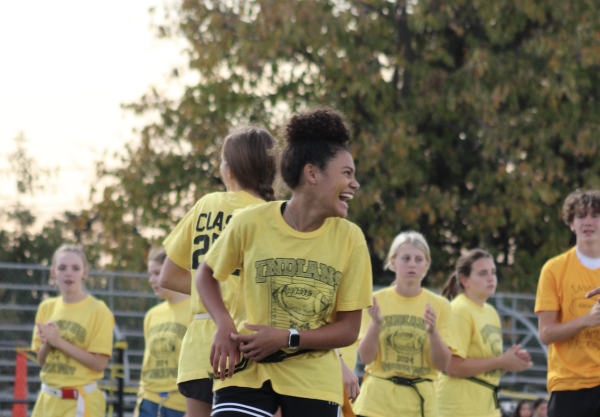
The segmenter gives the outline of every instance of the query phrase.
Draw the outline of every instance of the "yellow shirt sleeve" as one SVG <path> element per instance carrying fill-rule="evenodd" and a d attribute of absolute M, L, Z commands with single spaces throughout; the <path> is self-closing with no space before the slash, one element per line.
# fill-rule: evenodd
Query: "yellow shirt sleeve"
<path fill-rule="evenodd" d="M 41 303 L 36 314 L 32 340 L 31 349 L 33 352 L 37 352 L 41 346 L 41 340 L 37 331 L 37 323 L 43 323 L 45 324 L 47 320 L 45 312 L 45 305 Z"/>
<path fill-rule="evenodd" d="M 472 336 L 472 326 L 470 322 L 466 319 L 460 315 L 455 315 L 454 318 L 455 319 L 456 333 L 455 342 L 456 346 L 456 350 L 454 354 L 466 360 L 469 346 L 470 345 Z"/>
<path fill-rule="evenodd" d="M 454 316 L 451 309 L 450 303 L 446 299 L 442 299 L 439 307 L 439 311 L 437 314 L 437 327 L 441 337 L 445 344 L 451 349 L 453 353 L 456 351 L 456 344 L 454 335 L 456 330 Z"/>
<path fill-rule="evenodd" d="M 558 295 L 556 277 L 552 269 L 551 265 L 547 264 L 543 267 L 538 285 L 535 307 L 535 313 L 539 313 L 541 311 L 560 311 L 560 301 Z"/>
<path fill-rule="evenodd" d="M 92 353 L 104 354 L 112 357 L 113 341 L 114 317 L 106 305 L 102 305 L 103 306 L 97 310 L 93 331 L 90 339 L 88 351 Z"/>
<path fill-rule="evenodd" d="M 168 257 L 176 264 L 183 269 L 189 269 L 191 266 L 191 259 L 190 255 L 192 244 L 194 228 L 195 212 L 196 205 L 194 206 L 177 225 L 165 240 L 163 244 Z"/>
<path fill-rule="evenodd" d="M 371 316 L 365 308 L 362 313 L 361 326 L 358 339 L 359 341 L 363 339 L 365 336 L 371 321 Z"/>
<path fill-rule="evenodd" d="M 242 225 L 237 219 L 241 216 L 233 216 L 231 221 L 217 241 L 210 249 L 205 258 L 206 263 L 210 266 L 213 271 L 213 275 L 218 281 L 226 281 L 232 273 L 237 269 L 242 268 L 243 260 L 243 240 L 241 235 L 243 232 Z"/>
<path fill-rule="evenodd" d="M 351 311 L 360 310 L 372 306 L 372 273 L 370 259 L 366 243 L 354 248 L 350 257 L 347 270 L 342 275 L 337 295 L 336 311 Z"/>

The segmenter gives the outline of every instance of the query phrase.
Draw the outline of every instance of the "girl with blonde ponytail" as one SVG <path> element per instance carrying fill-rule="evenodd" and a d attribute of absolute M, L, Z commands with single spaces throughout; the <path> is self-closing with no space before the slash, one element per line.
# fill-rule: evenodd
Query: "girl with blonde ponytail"
<path fill-rule="evenodd" d="M 462 255 L 457 262 L 456 270 L 449 278 L 441 294 L 450 299 L 456 326 L 455 339 L 457 350 L 453 354 L 445 373 L 440 378 L 437 390 L 437 399 L 440 417 L 500 417 L 497 393 L 501 374 L 505 371 L 521 372 L 532 366 L 529 354 L 518 345 L 512 347 L 503 354 L 503 346 L 500 319 L 495 309 L 485 301 L 495 293 L 497 282 L 496 269 L 492 256 L 484 249 L 473 249 Z"/>

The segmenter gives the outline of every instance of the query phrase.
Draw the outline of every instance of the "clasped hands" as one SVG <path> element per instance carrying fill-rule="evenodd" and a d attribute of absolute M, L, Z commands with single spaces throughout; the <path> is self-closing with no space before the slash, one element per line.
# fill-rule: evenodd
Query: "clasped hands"
<path fill-rule="evenodd" d="M 60 335 L 60 331 L 58 325 L 50 320 L 47 324 L 40 323 L 36 323 L 37 328 L 36 331 L 39 334 L 42 344 L 46 344 L 55 347 L 59 343 L 62 338 Z"/>

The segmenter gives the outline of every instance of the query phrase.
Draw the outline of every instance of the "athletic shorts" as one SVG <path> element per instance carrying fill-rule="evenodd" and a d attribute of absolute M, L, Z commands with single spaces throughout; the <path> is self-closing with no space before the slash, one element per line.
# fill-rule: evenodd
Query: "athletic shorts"
<path fill-rule="evenodd" d="M 547 417 L 600 417 L 600 386 L 590 388 L 571 391 L 553 391 L 548 404 Z"/>
<path fill-rule="evenodd" d="M 164 407 L 164 406 L 160 408 L 160 416 L 158 414 L 159 404 L 145 399 L 140 403 L 138 417 L 181 417 L 185 416 L 185 411 L 180 411 Z"/>
<path fill-rule="evenodd" d="M 289 396 L 279 394 L 274 391 L 270 381 L 266 381 L 261 388 L 230 387 L 222 388 L 214 393 L 214 401 L 211 416 L 220 417 L 247 417 L 251 416 L 262 417 L 272 417 L 280 406 L 284 417 L 341 417 L 341 408 L 338 404 L 327 401 Z"/>
<path fill-rule="evenodd" d="M 196 400 L 210 404 L 214 403 L 213 402 L 213 381 L 208 378 L 203 379 L 199 379 L 182 382 L 178 384 L 179 391 L 184 397 Z"/>
<path fill-rule="evenodd" d="M 52 417 L 75 416 L 77 412 L 77 400 L 63 399 L 41 392 L 38 398 L 32 413 L 32 417 Z M 104 417 L 106 413 L 106 403 L 104 395 L 101 390 L 96 390 L 86 395 L 86 406 L 91 417 Z"/>

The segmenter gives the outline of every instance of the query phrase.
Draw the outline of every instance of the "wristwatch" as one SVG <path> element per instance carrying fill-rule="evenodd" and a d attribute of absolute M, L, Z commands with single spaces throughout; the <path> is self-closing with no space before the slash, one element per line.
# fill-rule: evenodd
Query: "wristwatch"
<path fill-rule="evenodd" d="M 295 329 L 289 329 L 290 334 L 289 335 L 288 345 L 288 349 L 295 349 L 299 348 L 300 342 L 300 337 L 299 332 Z"/>

